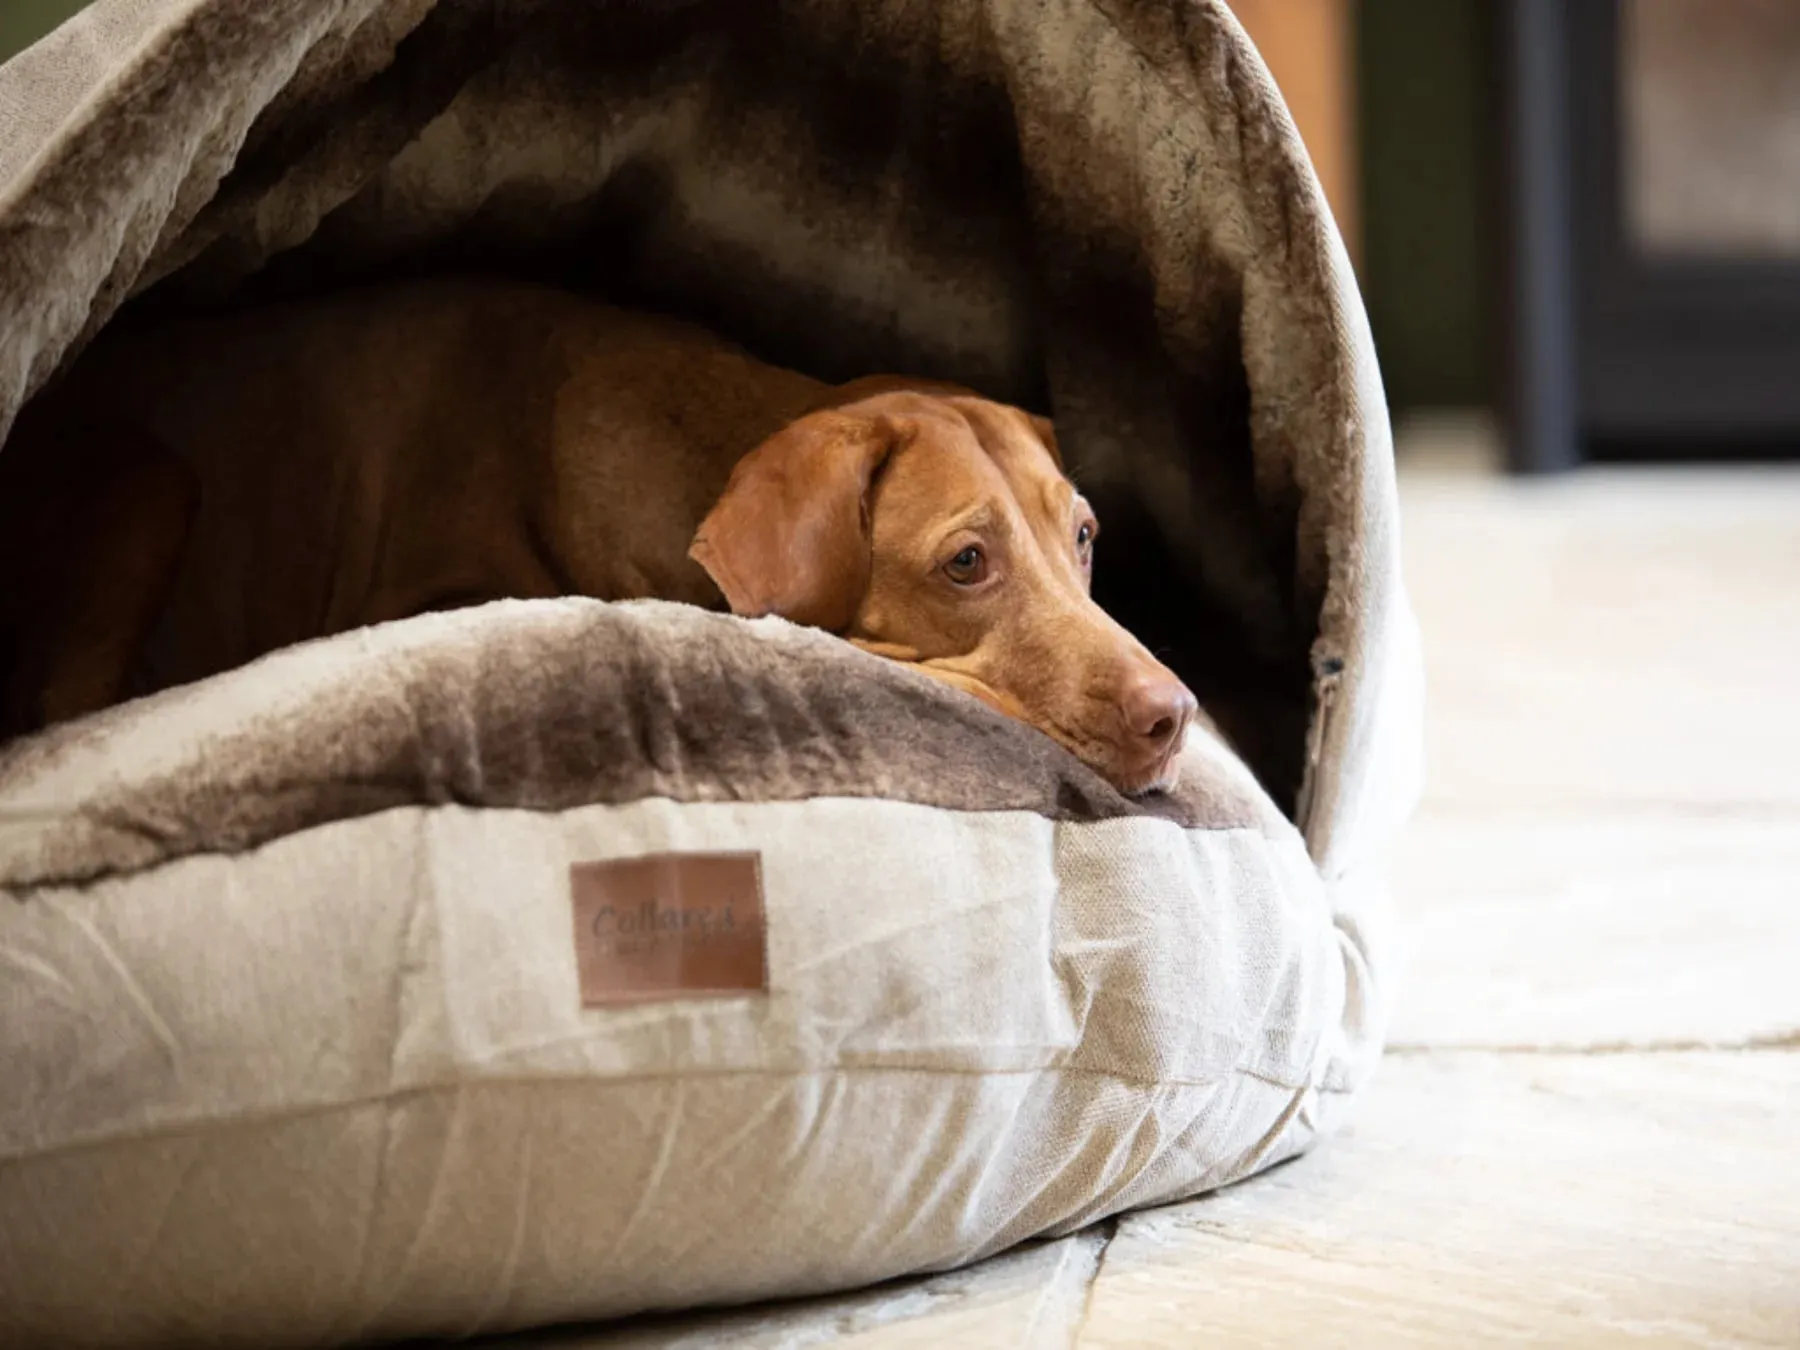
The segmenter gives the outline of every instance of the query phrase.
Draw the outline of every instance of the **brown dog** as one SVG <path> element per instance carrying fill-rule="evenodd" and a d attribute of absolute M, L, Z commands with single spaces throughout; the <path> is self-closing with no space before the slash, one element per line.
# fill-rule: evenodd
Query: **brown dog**
<path fill-rule="evenodd" d="M 1127 793 L 1166 786 L 1195 705 L 1190 692 L 1088 597 L 1096 521 L 1062 469 L 1049 423 L 949 386 L 880 377 L 836 388 L 758 362 L 701 330 L 546 290 L 498 282 L 421 283 L 103 336 L 56 391 L 28 409 L 0 460 L 0 508 L 13 588 L 0 628 L 11 635 L 7 720 L 21 730 L 232 667 L 283 645 L 436 608 L 500 597 L 658 597 L 813 624 L 965 690 L 1053 736 Z"/>

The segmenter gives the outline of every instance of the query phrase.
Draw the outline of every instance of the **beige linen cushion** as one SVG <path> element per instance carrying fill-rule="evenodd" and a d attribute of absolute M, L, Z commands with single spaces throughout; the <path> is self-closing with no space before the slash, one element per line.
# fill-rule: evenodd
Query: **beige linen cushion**
<path fill-rule="evenodd" d="M 1365 965 L 1297 836 L 1218 742 L 1196 733 L 1176 796 L 1132 804 L 1035 731 L 818 633 L 664 606 L 532 601 L 416 620 L 310 645 L 11 748 L 0 756 L 0 1024 L 0 1342 L 146 1345 L 204 1338 L 265 1345 L 482 1330 L 844 1287 L 969 1260 L 1029 1238 L 1230 1182 L 1305 1148 L 1373 1056 Z M 767 994 L 583 1008 L 572 936 L 570 864 L 671 851 L 758 851 L 767 908 Z"/>

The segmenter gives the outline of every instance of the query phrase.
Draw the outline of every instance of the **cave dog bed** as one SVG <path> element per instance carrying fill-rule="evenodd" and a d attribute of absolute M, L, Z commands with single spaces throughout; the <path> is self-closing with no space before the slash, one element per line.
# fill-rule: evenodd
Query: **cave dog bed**
<path fill-rule="evenodd" d="M 0 747 L 0 1342 L 317 1344 L 491 1330 L 831 1290 L 971 1261 L 1016 1243 L 1232 1183 L 1304 1150 L 1335 1128 L 1379 1056 L 1386 999 L 1381 858 L 1416 796 L 1420 662 L 1399 575 L 1390 433 L 1370 341 L 1345 254 L 1287 113 L 1248 39 L 1218 0 L 104 0 L 0 69 L 0 432 L 121 311 L 252 305 L 374 278 L 458 270 L 526 277 L 705 322 L 766 358 L 835 381 L 885 370 L 948 378 L 1054 416 L 1070 466 L 1105 522 L 1096 596 L 1192 685 L 1220 732 L 1195 731 L 1176 792 L 1127 800 L 1038 732 L 820 632 L 654 603 L 502 602 L 317 641 Z M 601 1003 L 587 996 L 598 925 L 654 935 L 677 894 L 720 929 L 719 994 Z"/>

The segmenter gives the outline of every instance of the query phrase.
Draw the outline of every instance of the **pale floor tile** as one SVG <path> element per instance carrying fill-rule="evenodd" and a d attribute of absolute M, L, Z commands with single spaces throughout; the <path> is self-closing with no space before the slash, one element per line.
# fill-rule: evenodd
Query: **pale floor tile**
<path fill-rule="evenodd" d="M 614 1329 L 518 1335 L 499 1342 L 510 1350 L 723 1350 L 797 1350 L 820 1345 L 876 1350 L 1070 1350 L 1104 1242 L 1103 1232 L 1095 1229 L 1057 1242 L 1033 1244 L 963 1270 L 892 1284 L 847 1295 L 664 1320 Z"/>
<path fill-rule="evenodd" d="M 1646 812 L 1524 819 L 1474 810 L 1453 815 L 1427 812 L 1398 850 L 1395 884 L 1405 962 L 1391 1037 L 1398 1044 L 1445 1046 L 1719 1045 L 1800 1035 L 1800 818 Z"/>
<path fill-rule="evenodd" d="M 1424 633 L 1428 679 L 1428 806 L 1482 807 L 1556 814 L 1575 808 L 1777 806 L 1800 812 L 1800 468 L 1729 471 L 1604 471 L 1539 484 L 1431 471 L 1402 474 L 1403 528 L 1408 583 Z"/>
<path fill-rule="evenodd" d="M 1395 881 L 1411 957 L 1393 1035 L 1410 1044 L 1540 1045 L 1714 1043 L 1784 1037 L 1800 1025 L 1800 778 L 1800 469 L 1602 470 L 1542 483 L 1509 481 L 1453 469 L 1460 457 L 1448 453 L 1402 475 L 1406 561 L 1427 655 L 1430 778 L 1425 805 L 1398 852 Z"/>
<path fill-rule="evenodd" d="M 650 1321 L 606 1330 L 572 1330 L 505 1337 L 492 1344 L 514 1350 L 744 1350 L 803 1350 L 814 1345 L 853 1346 L 853 1350 L 1032 1350 L 1071 1350 L 1105 1239 L 1098 1229 L 1053 1242 L 1036 1242 L 958 1271 L 891 1283 L 851 1294 Z"/>
<path fill-rule="evenodd" d="M 1533 1056 L 1441 1053 L 1390 1058 L 1347 1135 L 1296 1163 L 1212 1198 L 1126 1218 L 1104 1256 L 1079 1342 L 1081 1350 L 1154 1347 L 1632 1346 L 1793 1347 L 1800 1344 L 1800 1170 L 1795 1164 L 1793 1113 L 1800 1096 L 1800 1055 L 1769 1053 Z"/>

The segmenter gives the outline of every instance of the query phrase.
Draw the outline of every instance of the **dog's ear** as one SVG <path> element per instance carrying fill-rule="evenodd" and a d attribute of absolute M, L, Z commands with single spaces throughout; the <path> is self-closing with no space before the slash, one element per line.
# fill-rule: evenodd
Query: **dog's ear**
<path fill-rule="evenodd" d="M 737 464 L 723 493 L 697 531 L 688 555 L 707 571 L 735 613 L 749 618 L 772 614 L 834 632 L 848 628 L 867 590 L 872 566 L 868 498 L 872 482 L 886 460 L 910 435 L 910 427 L 893 419 L 823 411 L 799 419 L 758 446 Z"/>
<path fill-rule="evenodd" d="M 1058 440 L 1051 420 L 1040 415 L 1027 413 L 1026 417 L 1034 433 L 1049 452 L 1059 471 L 1066 471 Z"/>

